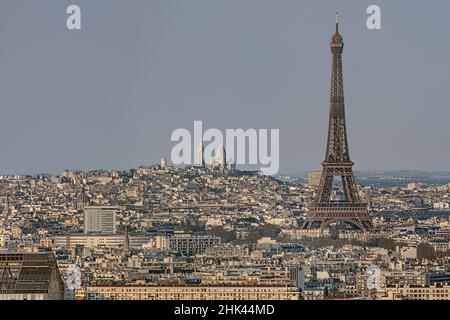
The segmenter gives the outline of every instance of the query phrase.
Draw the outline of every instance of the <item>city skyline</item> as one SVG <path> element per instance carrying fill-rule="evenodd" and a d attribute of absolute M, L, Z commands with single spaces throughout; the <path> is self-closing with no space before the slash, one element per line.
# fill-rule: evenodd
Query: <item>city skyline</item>
<path fill-rule="evenodd" d="M 0 130 L 0 300 L 15 301 L 157 301 L 157 310 L 170 317 L 289 316 L 288 301 L 369 301 L 450 300 L 450 149 L 448 145 L 450 66 L 446 64 L 450 50 L 445 33 L 450 24 L 445 15 L 447 4 L 434 13 L 414 0 L 406 6 L 382 0 L 376 3 L 350 1 L 274 0 L 170 0 L 98 1 L 5 0 L 0 15 L 0 106 L 3 119 Z"/>
<path fill-rule="evenodd" d="M 352 158 L 357 164 L 356 170 L 394 170 L 449 171 L 450 150 L 448 146 L 450 108 L 448 108 L 449 66 L 445 64 L 450 48 L 444 36 L 448 21 L 444 19 L 446 10 L 435 10 L 414 2 L 407 6 L 380 1 L 383 30 L 368 31 L 365 24 L 367 3 L 356 4 L 346 1 L 320 3 L 285 1 L 275 4 L 264 1 L 243 4 L 235 1 L 225 3 L 198 1 L 182 4 L 173 2 L 137 1 L 133 6 L 114 1 L 78 2 L 83 11 L 83 29 L 75 34 L 64 29 L 64 3 L 5 1 L 1 15 L 0 38 L 4 39 L 0 54 L 0 103 L 4 120 L 0 130 L 0 144 L 3 150 L 0 174 L 22 174 L 55 173 L 67 169 L 126 169 L 158 163 L 159 159 L 170 155 L 170 131 L 190 126 L 194 120 L 203 120 L 208 127 L 225 128 L 280 128 L 280 174 L 297 174 L 317 169 L 324 155 L 323 142 L 326 138 L 329 84 L 328 43 L 335 11 L 341 11 L 341 29 L 347 40 L 344 77 Z"/>

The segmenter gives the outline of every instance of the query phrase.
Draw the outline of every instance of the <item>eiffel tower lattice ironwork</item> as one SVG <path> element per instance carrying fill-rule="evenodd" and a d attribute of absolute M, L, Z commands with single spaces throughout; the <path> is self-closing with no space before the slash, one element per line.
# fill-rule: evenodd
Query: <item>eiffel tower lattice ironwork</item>
<path fill-rule="evenodd" d="M 367 211 L 367 205 L 361 201 L 352 169 L 354 164 L 350 159 L 347 136 L 345 118 L 345 110 L 343 80 L 342 54 L 344 46 L 343 38 L 339 33 L 339 24 L 337 15 L 336 20 L 336 32 L 333 36 L 331 41 L 332 61 L 332 72 L 330 106 L 328 136 L 326 154 L 325 160 L 322 164 L 323 168 L 319 187 L 314 202 L 308 206 L 309 211 L 306 217 L 303 229 L 326 228 L 332 223 L 343 222 L 350 224 L 359 229 L 364 230 L 371 228 L 372 224 Z M 333 182 L 335 177 L 340 177 L 342 182 L 342 196 L 338 199 L 333 199 Z"/>

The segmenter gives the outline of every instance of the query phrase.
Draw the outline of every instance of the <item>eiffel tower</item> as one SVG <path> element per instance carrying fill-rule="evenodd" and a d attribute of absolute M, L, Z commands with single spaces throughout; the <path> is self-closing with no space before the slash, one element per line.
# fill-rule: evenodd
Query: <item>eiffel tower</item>
<path fill-rule="evenodd" d="M 313 203 L 308 206 L 309 211 L 306 217 L 303 228 L 308 229 L 320 228 L 321 229 L 328 227 L 333 223 L 342 222 L 349 224 L 358 229 L 365 230 L 371 228 L 372 224 L 367 211 L 367 205 L 362 202 L 359 195 L 352 168 L 354 164 L 350 159 L 349 152 L 346 128 L 343 80 L 342 53 L 344 48 L 343 38 L 339 33 L 338 13 L 336 16 L 336 31 L 331 40 L 332 64 L 332 74 L 329 119 L 328 137 L 325 161 L 322 164 L 323 168 L 320 183 L 316 197 Z M 342 184 L 342 195 L 338 198 L 333 197 L 333 182 L 335 177 L 340 177 Z"/>

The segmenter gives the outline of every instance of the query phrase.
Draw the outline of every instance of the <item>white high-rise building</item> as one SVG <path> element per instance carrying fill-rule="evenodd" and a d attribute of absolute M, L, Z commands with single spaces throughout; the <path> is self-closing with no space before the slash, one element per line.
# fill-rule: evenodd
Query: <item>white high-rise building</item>
<path fill-rule="evenodd" d="M 116 234 L 116 207 L 111 207 L 91 206 L 85 208 L 84 213 L 84 233 L 88 234 L 89 233 Z"/>

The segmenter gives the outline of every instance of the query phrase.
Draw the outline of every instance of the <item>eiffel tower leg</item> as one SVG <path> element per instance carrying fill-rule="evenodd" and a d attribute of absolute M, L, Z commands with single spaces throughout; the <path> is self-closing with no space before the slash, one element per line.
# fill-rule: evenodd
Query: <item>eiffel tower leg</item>
<path fill-rule="evenodd" d="M 301 229 L 305 230 L 308 229 L 308 220 L 305 220 L 305 221 L 302 226 Z"/>
<path fill-rule="evenodd" d="M 373 228 L 373 225 L 370 219 L 366 219 L 361 222 L 364 227 L 365 230 L 369 230 Z"/>
<path fill-rule="evenodd" d="M 352 224 L 356 226 L 359 229 L 363 231 L 365 231 L 365 228 L 361 221 L 359 219 L 357 220 L 352 221 Z"/>

